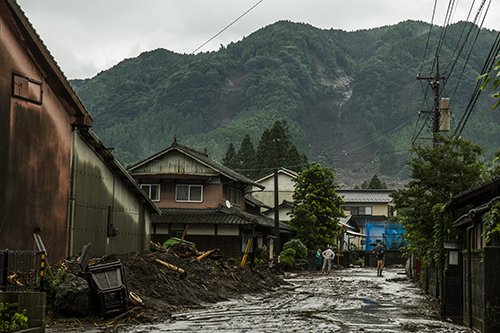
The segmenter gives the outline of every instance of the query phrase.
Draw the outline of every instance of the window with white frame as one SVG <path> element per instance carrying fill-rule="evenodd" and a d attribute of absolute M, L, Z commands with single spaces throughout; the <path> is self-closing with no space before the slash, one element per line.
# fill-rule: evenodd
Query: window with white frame
<path fill-rule="evenodd" d="M 152 201 L 156 201 L 156 202 L 160 201 L 160 185 L 158 184 L 141 184 L 141 187 L 143 190 L 148 196 Z"/>
<path fill-rule="evenodd" d="M 372 215 L 372 207 L 370 206 L 367 206 L 363 207 L 359 207 L 359 211 L 358 214 L 361 215 Z"/>
<path fill-rule="evenodd" d="M 176 188 L 176 201 L 181 202 L 202 202 L 203 198 L 202 194 L 203 192 L 203 186 L 201 185 L 177 185 Z"/>
<path fill-rule="evenodd" d="M 241 190 L 235 188 L 229 187 L 228 188 L 228 199 L 231 203 L 233 205 L 240 206 L 241 204 Z"/>

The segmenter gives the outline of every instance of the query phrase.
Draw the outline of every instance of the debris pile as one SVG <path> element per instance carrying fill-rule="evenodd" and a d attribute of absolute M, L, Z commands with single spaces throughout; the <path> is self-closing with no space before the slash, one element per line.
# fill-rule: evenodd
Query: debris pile
<path fill-rule="evenodd" d="M 216 250 L 205 252 L 198 252 L 195 247 L 177 244 L 167 249 L 151 242 L 151 252 L 135 252 L 123 255 L 113 255 L 90 259 L 89 266 L 120 261 L 124 267 L 128 291 L 139 298 L 143 303 L 139 306 L 129 305 L 129 311 L 119 316 L 120 321 L 127 320 L 139 323 L 152 322 L 168 318 L 172 312 L 190 308 L 201 308 L 207 303 L 213 303 L 231 298 L 244 293 L 256 293 L 275 290 L 283 281 L 279 277 L 268 271 L 266 266 L 251 267 L 247 265 L 243 267 L 231 267 L 222 261 Z M 76 262 L 65 262 L 66 273 L 78 274 L 79 266 Z M 118 318 L 108 318 L 112 322 L 117 322 Z"/>

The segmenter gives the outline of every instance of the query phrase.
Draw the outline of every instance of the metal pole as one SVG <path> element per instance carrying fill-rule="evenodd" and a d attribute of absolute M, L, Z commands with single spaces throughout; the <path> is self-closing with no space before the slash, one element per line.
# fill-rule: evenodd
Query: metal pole
<path fill-rule="evenodd" d="M 440 118 L 439 101 L 439 56 L 437 56 L 436 59 L 436 71 L 435 82 L 433 87 L 434 93 L 434 112 L 433 133 L 433 144 L 434 146 L 438 144 L 438 141 L 436 135 L 439 131 Z"/>
<path fill-rule="evenodd" d="M 41 264 L 40 271 L 40 291 L 43 292 L 44 290 L 44 280 L 45 276 L 44 271 L 45 273 L 45 252 L 41 252 L 41 261 L 40 266 Z"/>
<path fill-rule="evenodd" d="M 434 105 L 432 110 L 428 111 L 420 111 L 423 113 L 432 114 L 433 120 L 433 137 L 432 142 L 433 140 L 433 145 L 437 145 L 439 143 L 436 136 L 439 132 L 440 126 L 440 110 L 439 99 L 440 93 L 439 89 L 440 83 L 440 79 L 445 79 L 444 75 L 440 77 L 439 74 L 439 58 L 437 55 L 436 60 L 436 73 L 435 77 L 429 76 L 431 77 L 422 77 L 419 75 L 417 76 L 417 80 L 427 80 L 431 86 L 434 92 Z"/>
<path fill-rule="evenodd" d="M 275 166 L 274 173 L 274 209 L 275 229 L 275 233 L 276 239 L 275 244 L 276 258 L 277 258 L 280 252 L 280 241 L 279 218 L 279 202 L 278 183 L 278 179 L 277 156 L 277 151 L 276 140 L 274 140 L 274 145 L 275 155 L 274 162 Z"/>

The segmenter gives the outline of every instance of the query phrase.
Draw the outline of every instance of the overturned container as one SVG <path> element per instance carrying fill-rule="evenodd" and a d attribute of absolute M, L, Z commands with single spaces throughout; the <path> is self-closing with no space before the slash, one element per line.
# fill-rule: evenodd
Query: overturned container
<path fill-rule="evenodd" d="M 103 316 L 110 316 L 119 314 L 125 312 L 127 309 L 127 305 L 128 293 L 125 274 L 123 266 L 121 262 L 111 262 L 113 263 L 102 264 L 91 266 L 88 269 L 91 276 L 91 288 L 93 289 L 93 293 L 100 308 L 100 311 Z"/>

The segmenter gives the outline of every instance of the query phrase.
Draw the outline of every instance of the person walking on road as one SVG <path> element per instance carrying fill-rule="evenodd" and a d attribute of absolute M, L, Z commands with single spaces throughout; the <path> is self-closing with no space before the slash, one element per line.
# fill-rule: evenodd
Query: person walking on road
<path fill-rule="evenodd" d="M 375 254 L 377 261 L 377 276 L 382 276 L 382 272 L 384 267 L 385 261 L 385 254 L 386 248 L 380 243 L 379 243 L 374 247 L 371 254 Z"/>
<path fill-rule="evenodd" d="M 320 273 L 322 261 L 321 250 L 322 249 L 318 249 L 315 257 L 316 271 Z"/>
<path fill-rule="evenodd" d="M 323 260 L 324 258 L 322 270 L 324 273 L 325 271 L 326 265 L 328 268 L 328 272 L 330 272 L 331 268 L 332 262 L 335 256 L 335 254 L 332 250 L 331 247 L 328 247 L 328 249 L 324 251 L 323 252 Z"/>

